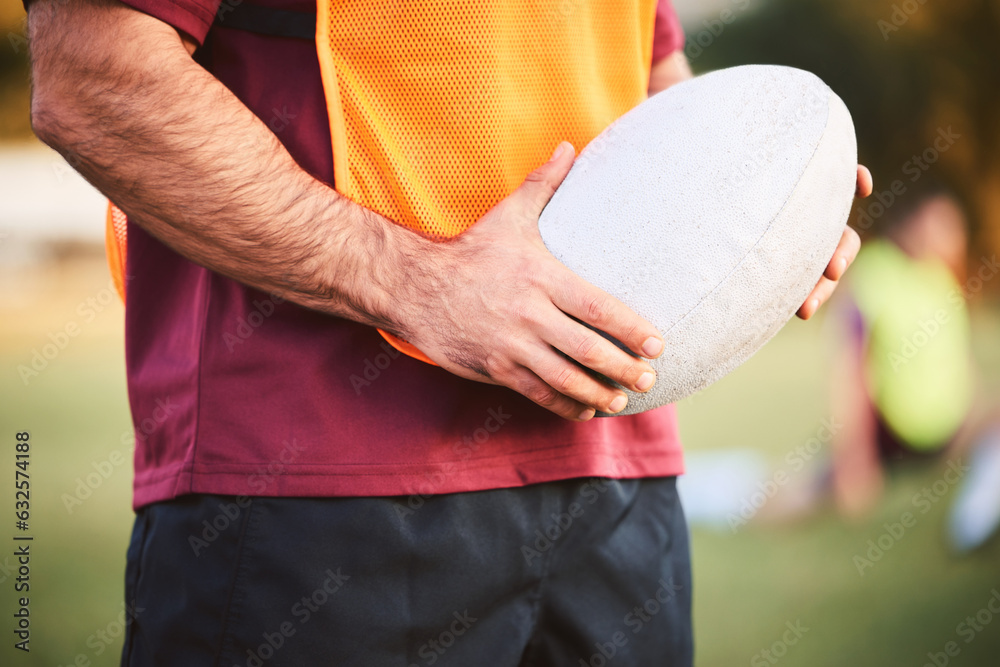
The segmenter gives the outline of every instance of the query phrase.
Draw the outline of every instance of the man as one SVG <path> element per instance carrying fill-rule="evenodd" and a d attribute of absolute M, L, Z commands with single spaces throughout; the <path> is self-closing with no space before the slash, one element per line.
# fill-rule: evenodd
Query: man
<path fill-rule="evenodd" d="M 978 427 L 973 418 L 974 392 L 970 325 L 964 286 L 967 280 L 967 221 L 960 204 L 941 184 L 922 185 L 909 193 L 907 201 L 888 214 L 882 232 L 862 248 L 836 310 L 841 331 L 836 367 L 830 379 L 832 408 L 844 427 L 833 440 L 832 489 L 838 508 L 848 517 L 862 516 L 873 509 L 882 494 L 885 469 L 910 461 L 929 461 L 947 450 L 952 457 L 965 450 Z"/>
<path fill-rule="evenodd" d="M 616 420 L 593 420 L 595 411 L 620 412 L 627 396 L 584 368 L 641 392 L 656 380 L 647 361 L 663 350 L 655 328 L 554 261 L 538 239 L 537 216 L 572 165 L 574 152 L 601 129 L 644 97 L 691 75 L 680 51 L 682 37 L 668 2 L 490 3 L 278 2 L 266 6 L 212 1 L 33 0 L 28 17 L 33 49 L 33 126 L 128 215 L 126 338 L 130 399 L 137 434 L 134 531 L 125 594 L 142 612 L 131 624 L 122 659 L 126 665 L 476 665 L 691 664 L 690 587 L 686 530 L 673 483 L 682 466 L 673 407 Z M 825 299 L 857 250 L 857 237 L 847 233 L 823 280 L 799 313 L 808 318 Z M 319 20 L 315 44 L 294 28 L 315 11 Z M 607 331 L 638 356 L 626 354 L 584 325 Z"/>

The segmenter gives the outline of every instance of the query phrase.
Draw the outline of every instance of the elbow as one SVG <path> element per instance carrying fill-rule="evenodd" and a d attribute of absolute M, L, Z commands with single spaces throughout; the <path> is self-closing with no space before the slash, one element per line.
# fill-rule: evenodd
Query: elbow
<path fill-rule="evenodd" d="M 87 106 L 87 101 L 80 98 L 75 87 L 62 85 L 37 76 L 37 69 L 33 74 L 30 110 L 30 122 L 32 130 L 37 138 L 63 156 L 71 166 L 79 170 L 96 137 L 93 117 L 88 117 L 94 112 Z"/>
<path fill-rule="evenodd" d="M 53 103 L 49 98 L 42 98 L 33 92 L 31 102 L 30 121 L 32 130 L 36 137 L 44 143 L 58 150 L 60 133 L 59 129 L 62 124 L 58 117 L 58 105 Z"/>
<path fill-rule="evenodd" d="M 81 55 L 68 48 L 65 31 L 59 29 L 58 18 L 50 4 L 37 1 L 32 3 L 28 19 L 31 72 L 30 121 L 33 132 L 42 142 L 61 152 L 71 140 L 72 128 L 81 121 L 79 110 L 81 100 L 75 98 L 86 78 L 77 65 Z"/>
<path fill-rule="evenodd" d="M 74 102 L 36 70 L 33 72 L 31 97 L 30 120 L 32 131 L 41 141 L 58 151 L 63 152 L 67 147 L 70 141 L 71 130 L 74 124 L 73 118 Z"/>

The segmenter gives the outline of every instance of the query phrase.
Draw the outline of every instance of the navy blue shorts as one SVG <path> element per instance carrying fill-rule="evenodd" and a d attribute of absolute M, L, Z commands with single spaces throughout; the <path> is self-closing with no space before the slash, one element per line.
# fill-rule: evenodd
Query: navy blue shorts
<path fill-rule="evenodd" d="M 140 509 L 128 553 L 126 596 L 130 616 L 122 660 L 123 666 L 248 667 L 373 666 L 377 667 L 474 666 L 688 666 L 692 665 L 691 588 L 688 534 L 673 478 L 614 480 L 597 478 L 568 480 L 517 488 L 431 496 L 364 498 L 280 498 L 192 495 Z"/>

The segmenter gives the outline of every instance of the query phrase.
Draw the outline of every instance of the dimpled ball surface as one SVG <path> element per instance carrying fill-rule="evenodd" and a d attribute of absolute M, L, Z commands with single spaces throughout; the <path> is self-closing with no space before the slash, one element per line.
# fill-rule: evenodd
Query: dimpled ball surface
<path fill-rule="evenodd" d="M 655 325 L 665 337 L 665 352 L 652 363 L 658 375 L 654 388 L 646 394 L 629 392 L 629 406 L 620 414 L 634 414 L 675 402 L 723 377 L 753 355 L 791 318 L 818 281 L 837 246 L 848 217 L 855 190 L 857 151 L 853 122 L 843 102 L 816 75 L 797 69 L 775 66 L 745 66 L 713 72 L 662 91 L 621 117 L 586 147 L 540 217 L 539 228 L 548 250 L 574 272 L 617 298 Z"/>

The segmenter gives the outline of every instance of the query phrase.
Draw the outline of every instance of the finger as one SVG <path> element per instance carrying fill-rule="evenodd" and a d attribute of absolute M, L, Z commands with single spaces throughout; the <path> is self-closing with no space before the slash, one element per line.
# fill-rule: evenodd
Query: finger
<path fill-rule="evenodd" d="M 539 167 L 528 175 L 519 187 L 508 197 L 520 206 L 514 210 L 522 210 L 532 221 L 537 221 L 538 217 L 568 173 L 575 159 L 575 150 L 569 142 L 562 142 L 556 148 L 548 162 Z"/>
<path fill-rule="evenodd" d="M 804 320 L 809 320 L 830 297 L 838 286 L 838 282 L 822 277 L 804 303 L 797 312 L 797 316 Z"/>
<path fill-rule="evenodd" d="M 862 165 L 858 165 L 857 172 L 857 177 L 856 196 L 860 198 L 865 198 L 871 195 L 873 191 L 873 178 L 869 169 Z"/>
<path fill-rule="evenodd" d="M 539 345 L 524 365 L 535 374 L 549 387 L 562 395 L 586 407 L 590 407 L 608 413 L 617 413 L 624 409 L 628 401 L 627 395 L 620 389 L 612 387 L 600 381 L 580 366 L 548 346 Z"/>
<path fill-rule="evenodd" d="M 850 227 L 845 227 L 842 237 L 834 254 L 825 270 L 824 275 L 828 279 L 836 281 L 842 277 L 847 269 L 853 262 L 857 256 L 861 245 L 860 238 L 856 231 Z"/>
<path fill-rule="evenodd" d="M 593 370 L 623 386 L 638 392 L 648 391 L 655 383 L 656 375 L 649 363 L 626 352 L 603 336 L 559 312 L 557 316 L 539 320 L 537 329 L 543 340 L 585 368 Z M 606 404 L 593 402 L 591 396 L 598 395 L 603 397 L 609 402 L 622 392 L 615 391 L 609 395 L 607 385 L 600 383 L 601 393 L 587 395 L 569 394 L 585 403 L 607 412 L 617 412 L 608 409 Z M 562 390 L 561 386 L 554 384 L 555 388 Z M 541 376 L 551 384 L 551 379 Z"/>
<path fill-rule="evenodd" d="M 559 309 L 586 324 L 606 333 L 622 343 L 635 354 L 647 358 L 656 358 L 662 353 L 663 347 L 662 337 L 653 325 L 637 315 L 630 309 L 617 299 L 583 280 L 571 272 L 572 280 L 563 280 L 553 285 L 549 292 L 552 296 L 553 302 Z"/>
<path fill-rule="evenodd" d="M 559 416 L 572 421 L 586 421 L 594 417 L 595 412 L 594 408 L 578 402 L 562 394 L 547 383 L 531 370 L 522 366 L 513 370 L 510 375 L 504 379 L 504 384 L 540 406 Z"/>

